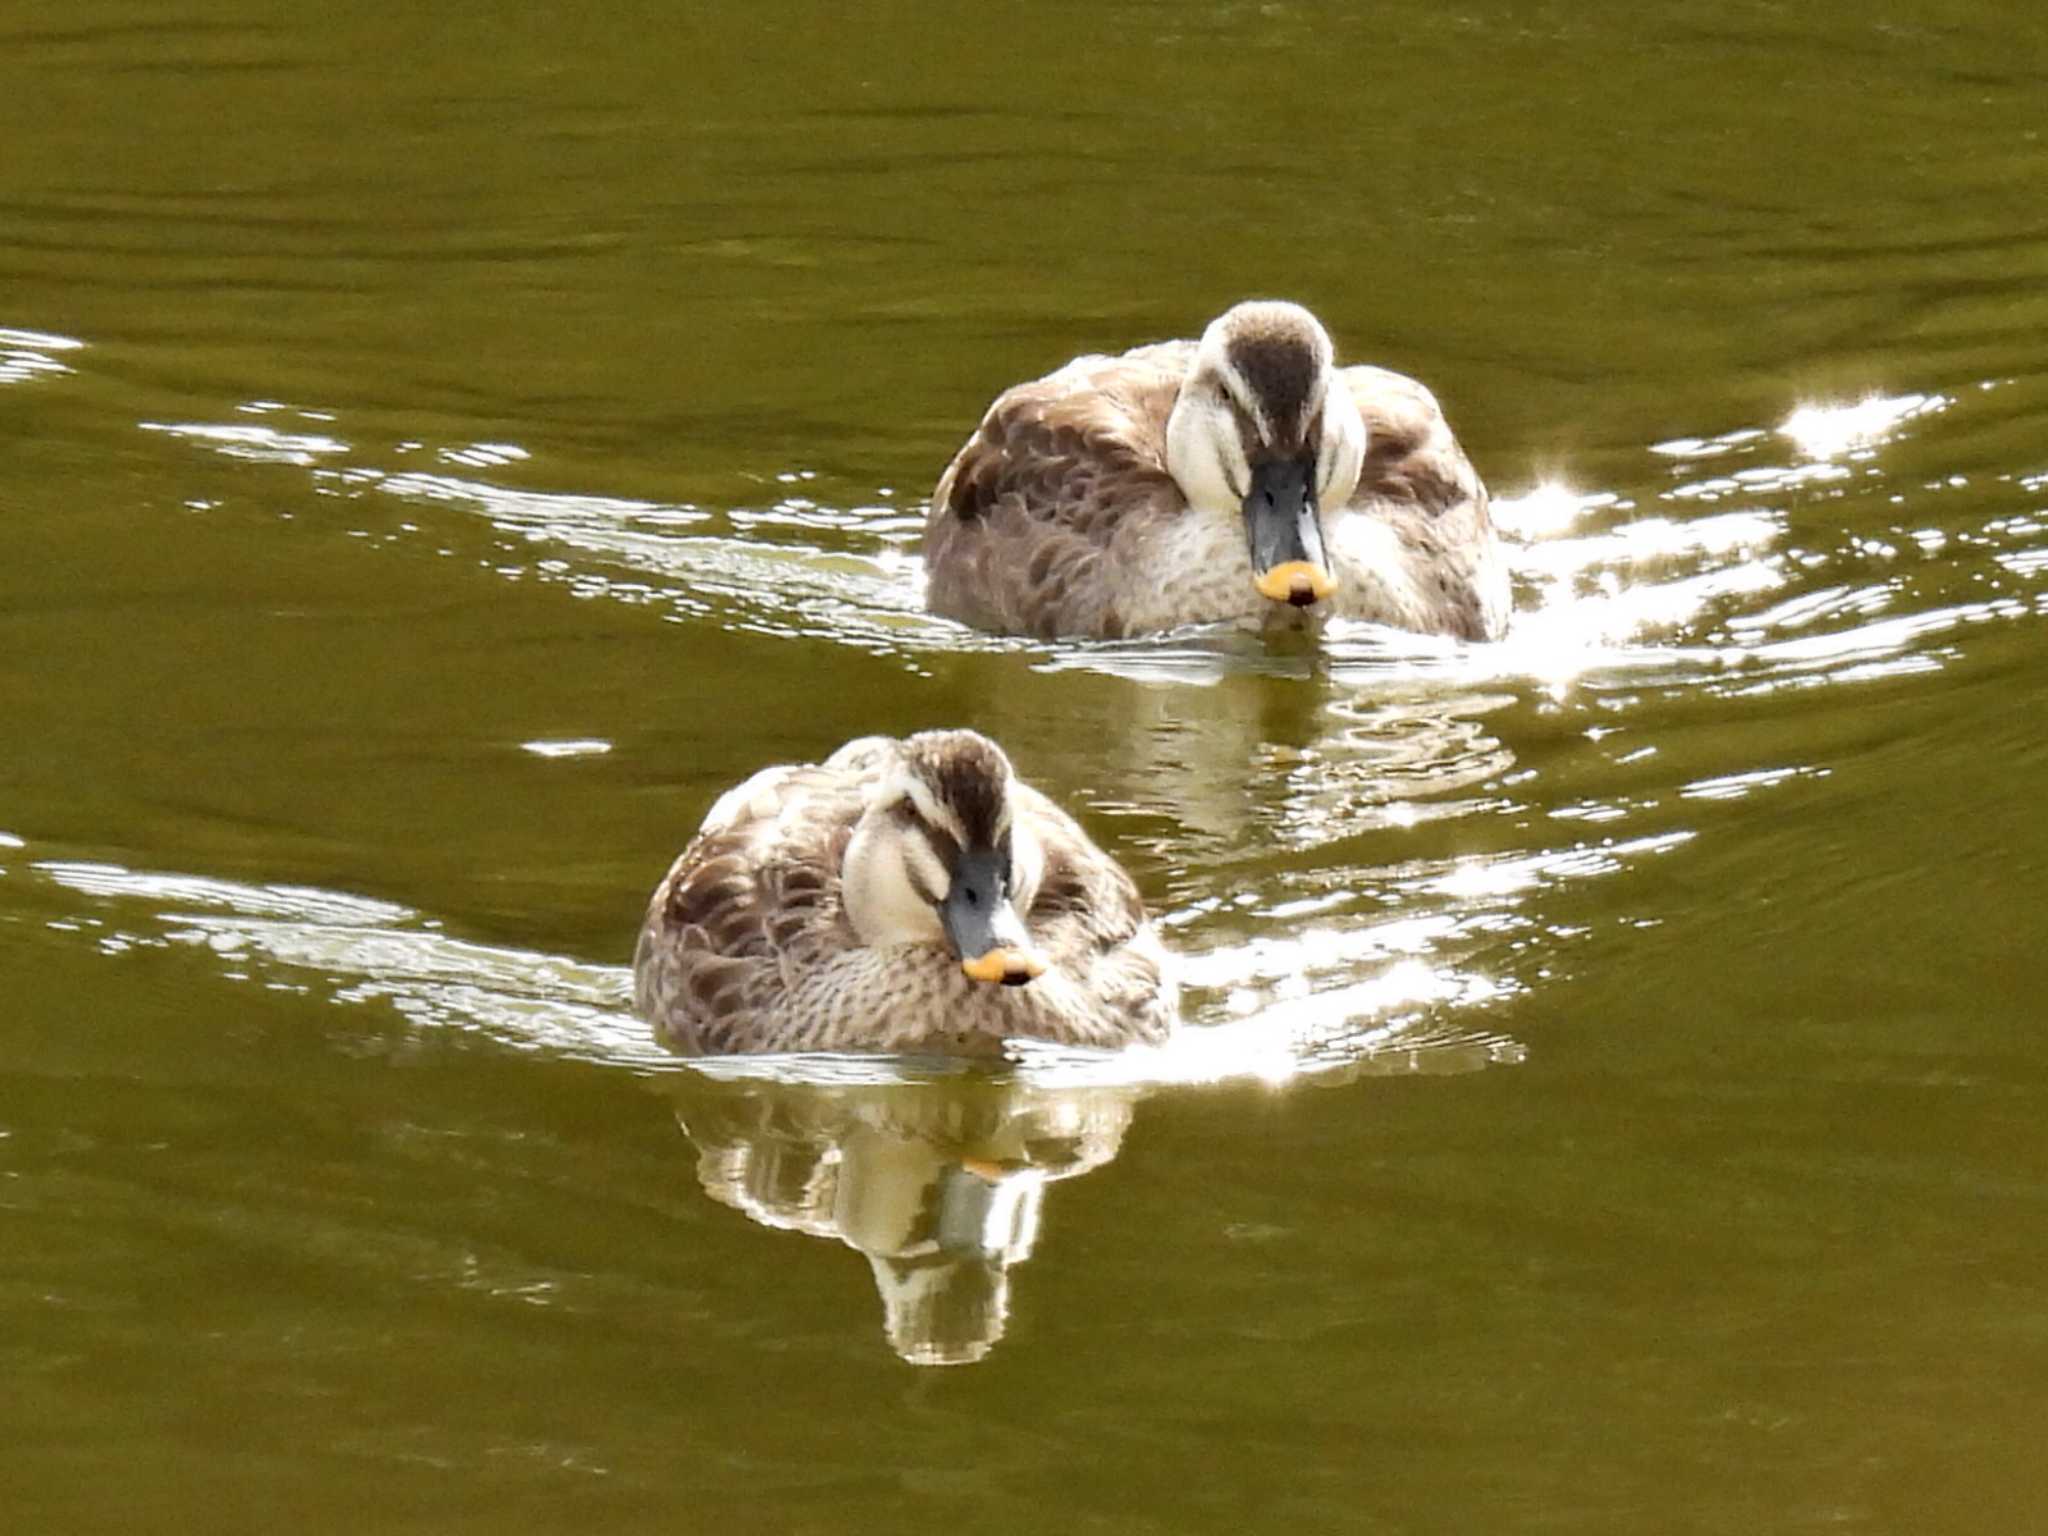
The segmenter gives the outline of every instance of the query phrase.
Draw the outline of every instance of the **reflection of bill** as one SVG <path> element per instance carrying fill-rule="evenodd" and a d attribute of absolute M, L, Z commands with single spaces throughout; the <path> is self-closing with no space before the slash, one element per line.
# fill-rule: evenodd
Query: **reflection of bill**
<path fill-rule="evenodd" d="M 973 1079 L 859 1085 L 717 1080 L 684 1073 L 675 1082 L 678 1122 L 699 1150 L 698 1174 L 707 1193 L 764 1224 L 837 1239 L 867 1255 L 883 1305 L 885 1331 L 896 1353 L 913 1364 L 965 1364 L 985 1357 L 1004 1333 L 1008 1311 L 1009 1270 L 1033 1251 L 1045 1185 L 1096 1168 L 1116 1155 L 1137 1094 L 1127 1088 L 1049 1088 Z"/>

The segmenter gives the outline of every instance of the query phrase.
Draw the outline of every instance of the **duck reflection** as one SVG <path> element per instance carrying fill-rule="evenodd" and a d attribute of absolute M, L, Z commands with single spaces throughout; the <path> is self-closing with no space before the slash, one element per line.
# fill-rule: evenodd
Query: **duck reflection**
<path fill-rule="evenodd" d="M 1136 1094 L 1120 1088 L 1048 1088 L 977 1078 L 854 1084 L 716 1079 L 691 1072 L 674 1084 L 677 1121 L 698 1150 L 698 1177 L 707 1193 L 764 1225 L 839 1240 L 867 1256 L 881 1300 L 888 1343 L 904 1360 L 921 1365 L 961 1364 L 984 1358 L 1004 1335 L 1009 1310 L 1009 1272 L 1033 1252 L 1046 1185 L 1097 1168 L 1117 1155 Z"/>
<path fill-rule="evenodd" d="M 1358 677 L 1309 659 L 1266 654 L 1247 659 L 1200 635 L 1155 652 L 1095 650 L 1046 663 L 1063 685 L 1056 704 L 1046 704 L 1048 728 L 1033 736 L 1033 772 L 1073 803 L 1120 818 L 1125 846 L 1157 853 L 1165 864 L 1213 873 L 1220 861 L 1262 863 L 1281 849 L 1299 853 L 1386 831 L 1472 814 L 1498 803 L 1487 783 L 1514 769 L 1515 753 L 1499 737 L 1494 719 L 1516 703 L 1512 690 L 1452 678 L 1376 677 L 1359 662 Z M 1272 687 L 1273 675 L 1289 676 L 1292 687 Z"/>

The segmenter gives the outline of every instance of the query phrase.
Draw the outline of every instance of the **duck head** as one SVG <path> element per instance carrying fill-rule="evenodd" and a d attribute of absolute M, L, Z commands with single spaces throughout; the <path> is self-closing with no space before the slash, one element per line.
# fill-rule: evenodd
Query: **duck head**
<path fill-rule="evenodd" d="M 1043 855 L 1034 838 L 1013 823 L 1011 797 L 1014 775 L 1007 757 L 993 742 L 971 731 L 935 731 L 906 738 L 869 796 L 847 847 L 842 879 L 846 914 L 863 944 L 873 947 L 909 943 L 941 944 L 972 980 L 1018 986 L 1043 974 L 1048 962 L 1033 944 L 1020 913 L 1029 910 L 1042 873 Z"/>
<path fill-rule="evenodd" d="M 1366 451 L 1366 427 L 1351 395 L 1335 371 L 1331 341 L 1318 319 L 1297 304 L 1253 300 L 1234 306 L 1206 329 L 1167 422 L 1167 468 L 1197 513 L 1242 518 L 1254 583 L 1263 597 L 1303 608 L 1329 598 L 1338 584 L 1324 544 L 1321 510 L 1344 506 L 1355 491 Z"/>

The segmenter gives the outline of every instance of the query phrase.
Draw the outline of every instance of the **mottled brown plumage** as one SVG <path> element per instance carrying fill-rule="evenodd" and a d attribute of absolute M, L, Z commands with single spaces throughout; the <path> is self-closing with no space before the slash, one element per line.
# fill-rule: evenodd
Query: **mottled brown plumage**
<path fill-rule="evenodd" d="M 1174 1018 L 1176 995 L 1135 885 L 1069 816 L 1013 775 L 1000 749 L 972 732 L 932 732 L 897 741 L 869 737 L 844 746 L 823 764 L 767 768 L 722 798 L 653 894 L 634 958 L 636 1002 L 666 1045 L 689 1054 L 860 1049 L 994 1054 L 1008 1037 L 1107 1047 L 1165 1038 Z M 1018 914 L 1048 968 L 1027 984 L 1008 986 L 973 980 L 940 940 L 867 944 L 847 903 L 847 857 L 858 828 L 885 839 L 926 837 L 921 823 L 933 822 L 927 847 L 1013 845 L 1016 849 Z"/>
<path fill-rule="evenodd" d="M 1318 623 L 1329 613 L 1469 639 L 1498 638 L 1509 611 L 1508 581 L 1482 482 L 1454 438 L 1432 393 L 1415 380 L 1375 367 L 1332 368 L 1321 326 L 1294 305 L 1250 304 L 1227 313 L 1201 342 L 1175 341 L 1075 360 L 1049 376 L 1005 390 L 941 477 L 932 500 L 924 543 L 930 608 L 979 628 L 1043 637 L 1122 637 L 1198 622 L 1235 621 L 1258 625 Z M 1354 407 L 1364 427 L 1365 453 L 1355 491 L 1320 513 L 1339 585 L 1334 597 L 1306 611 L 1266 600 L 1256 590 L 1236 507 L 1200 507 L 1169 468 L 1168 424 L 1184 389 L 1216 393 L 1217 421 L 1232 423 L 1247 457 L 1313 450 L 1326 413 Z"/>

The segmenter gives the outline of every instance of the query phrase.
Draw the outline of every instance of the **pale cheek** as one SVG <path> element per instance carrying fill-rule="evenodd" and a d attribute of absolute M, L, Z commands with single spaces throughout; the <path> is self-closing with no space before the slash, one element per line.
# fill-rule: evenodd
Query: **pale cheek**
<path fill-rule="evenodd" d="M 906 879 L 895 882 L 886 900 L 887 915 L 883 926 L 887 935 L 885 942 L 935 942 L 943 939 L 943 931 L 934 906 L 923 898 Z"/>
<path fill-rule="evenodd" d="M 1019 913 L 1026 914 L 1034 902 L 1042 879 L 1043 867 L 1042 852 L 1013 833 L 1013 853 L 1012 858 L 1013 878 L 1012 901 Z"/>
<path fill-rule="evenodd" d="M 1189 504 L 1199 511 L 1219 514 L 1238 511 L 1251 481 L 1233 419 L 1204 405 L 1189 402 L 1183 414 L 1177 413 L 1169 429 L 1168 464 Z"/>
<path fill-rule="evenodd" d="M 928 910 L 936 900 L 943 897 L 950 887 L 950 878 L 936 857 L 926 849 L 910 855 L 917 866 L 916 881 L 906 881 L 906 886 L 918 900 L 918 904 Z M 925 893 L 930 893 L 930 900 L 920 893 L 918 887 Z"/>
<path fill-rule="evenodd" d="M 1251 486 L 1251 469 L 1241 454 L 1220 448 L 1208 461 L 1208 486 L 1204 495 L 1197 500 L 1201 510 L 1226 517 L 1240 509 Z"/>
<path fill-rule="evenodd" d="M 845 872 L 847 913 L 864 945 L 937 942 L 943 938 L 935 909 L 913 888 L 903 856 L 896 847 L 878 846 L 870 833 L 857 834 L 854 847 L 850 849 Z"/>
<path fill-rule="evenodd" d="M 1251 483 L 1251 474 L 1248 462 L 1238 444 L 1232 439 L 1224 449 L 1221 471 L 1230 502 L 1241 504 L 1250 491 Z"/>
<path fill-rule="evenodd" d="M 1338 424 L 1326 429 L 1318 464 L 1318 500 L 1324 507 L 1340 507 L 1348 504 L 1356 490 L 1363 459 L 1363 424 L 1356 431 L 1348 431 Z"/>

